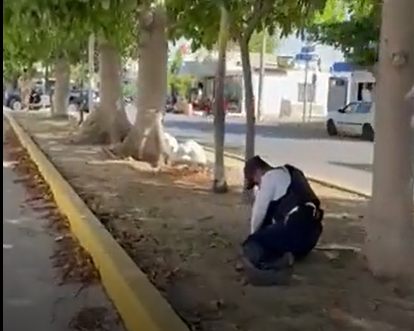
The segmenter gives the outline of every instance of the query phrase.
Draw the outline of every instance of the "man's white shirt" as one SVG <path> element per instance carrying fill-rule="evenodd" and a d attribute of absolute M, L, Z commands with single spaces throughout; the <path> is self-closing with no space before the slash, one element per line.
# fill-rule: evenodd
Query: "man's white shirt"
<path fill-rule="evenodd" d="M 263 221 L 267 211 L 270 202 L 279 200 L 281 198 L 286 194 L 289 186 L 291 182 L 291 178 L 288 170 L 284 167 L 279 167 L 268 171 L 262 176 L 260 186 L 256 194 L 251 217 L 251 233 L 256 232 L 260 227 Z"/>

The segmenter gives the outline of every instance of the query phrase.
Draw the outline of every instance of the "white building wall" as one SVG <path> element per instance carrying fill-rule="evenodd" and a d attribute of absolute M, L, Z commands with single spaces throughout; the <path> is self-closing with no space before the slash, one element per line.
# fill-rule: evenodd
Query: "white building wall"
<path fill-rule="evenodd" d="M 262 113 L 264 117 L 277 119 L 285 117 L 298 118 L 303 116 L 303 103 L 299 98 L 299 84 L 304 83 L 305 79 L 305 75 L 304 71 L 286 71 L 286 74 L 281 73 L 271 74 L 266 74 L 264 79 L 263 96 L 263 108 Z M 307 116 L 318 117 L 326 116 L 327 112 L 327 96 L 329 84 L 329 74 L 319 72 L 315 72 L 317 77 L 315 94 L 315 98 L 313 102 L 307 104 Z M 254 92 L 256 96 L 256 106 L 257 104 L 257 97 L 259 74 L 253 73 L 253 82 Z M 313 72 L 308 72 L 308 84 L 312 83 L 311 82 Z"/>

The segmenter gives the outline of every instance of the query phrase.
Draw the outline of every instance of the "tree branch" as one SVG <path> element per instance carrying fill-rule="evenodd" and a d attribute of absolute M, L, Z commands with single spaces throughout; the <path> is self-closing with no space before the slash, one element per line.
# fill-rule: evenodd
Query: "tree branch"
<path fill-rule="evenodd" d="M 266 12 L 270 11 L 271 8 L 273 4 L 274 3 L 270 0 L 256 0 L 255 4 L 254 4 L 252 13 L 251 14 L 246 20 L 246 27 L 244 31 L 243 32 L 241 37 L 248 41 L 255 30 L 260 21 Z"/>

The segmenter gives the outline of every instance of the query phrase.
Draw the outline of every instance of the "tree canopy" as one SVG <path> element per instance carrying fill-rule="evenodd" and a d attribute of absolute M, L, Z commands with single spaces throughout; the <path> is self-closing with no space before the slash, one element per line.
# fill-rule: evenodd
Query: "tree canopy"
<path fill-rule="evenodd" d="M 3 3 L 3 52 L 7 57 L 7 61 L 27 66 L 37 61 L 49 61 L 55 58 L 63 56 L 76 63 L 81 57 L 85 58 L 86 54 L 88 36 L 92 33 L 109 40 L 122 50 L 126 50 L 128 45 L 133 44 L 134 32 L 134 9 L 136 5 L 133 1 L 127 0 L 119 1 L 111 0 L 103 1 L 93 0 L 89 1 L 77 0 L 64 0 L 57 3 L 53 0 L 21 0 L 13 1 L 9 0 Z"/>
<path fill-rule="evenodd" d="M 365 66 L 373 66 L 378 59 L 378 46 L 380 30 L 381 6 L 380 1 L 374 0 L 329 0 L 324 12 L 315 18 L 317 19 L 308 26 L 309 37 L 314 40 L 333 46 L 343 52 L 347 60 L 358 65 Z"/>
<path fill-rule="evenodd" d="M 264 30 L 268 31 L 269 35 L 274 35 L 276 30 L 282 35 L 286 35 L 299 28 L 304 27 L 307 20 L 310 16 L 313 16 L 316 10 L 323 10 L 326 0 L 301 0 L 297 1 L 289 0 L 231 0 L 223 2 L 229 14 L 231 24 L 230 31 L 230 36 L 232 40 L 237 40 L 241 38 L 246 38 L 250 39 L 254 33 L 260 33 Z M 220 6 L 221 0 L 195 0 L 190 2 L 183 0 L 167 1 L 167 8 L 171 17 L 174 17 L 174 23 L 171 27 L 171 37 L 175 38 L 179 36 L 183 36 L 192 41 L 195 49 L 204 46 L 211 49 L 217 41 L 219 28 Z"/>
<path fill-rule="evenodd" d="M 266 34 L 266 42 L 265 53 L 271 54 L 272 53 L 276 50 L 277 46 L 277 42 L 278 40 L 277 35 L 269 35 L 268 31 L 263 30 L 263 31 L 253 33 L 249 42 L 249 51 L 253 53 L 260 53 L 262 49 L 262 46 L 264 34 Z M 235 41 L 233 40 L 228 43 L 227 49 L 230 50 L 239 50 L 239 44 Z"/>
<path fill-rule="evenodd" d="M 271 35 L 266 31 L 264 30 L 260 32 L 255 32 L 253 33 L 249 43 L 249 48 L 250 52 L 257 53 L 261 52 L 263 39 L 263 38 L 265 34 L 266 40 L 265 53 L 271 54 L 272 53 L 276 50 L 277 46 L 277 36 L 275 35 Z"/>

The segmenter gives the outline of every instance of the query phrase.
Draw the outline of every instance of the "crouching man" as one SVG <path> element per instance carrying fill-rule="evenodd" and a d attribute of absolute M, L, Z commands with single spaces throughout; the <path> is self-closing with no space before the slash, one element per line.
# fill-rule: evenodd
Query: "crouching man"
<path fill-rule="evenodd" d="M 257 155 L 246 162 L 244 170 L 246 189 L 250 190 L 257 186 L 258 190 L 254 202 L 251 218 L 251 233 L 243 244 L 243 252 L 245 263 L 253 269 L 258 271 L 263 270 L 271 270 L 275 271 L 289 268 L 295 260 L 300 260 L 306 257 L 316 245 L 322 232 L 322 224 L 323 212 L 320 208 L 320 201 L 310 186 L 302 171 L 291 165 L 272 167 Z"/>

